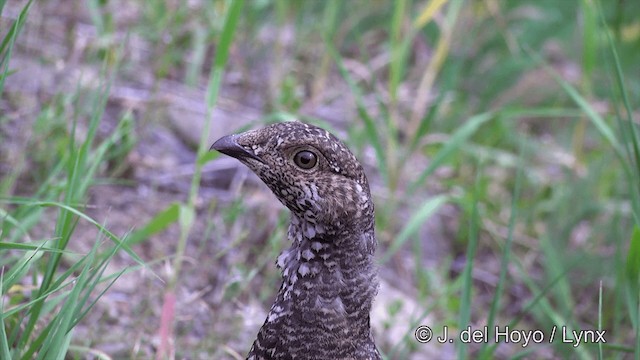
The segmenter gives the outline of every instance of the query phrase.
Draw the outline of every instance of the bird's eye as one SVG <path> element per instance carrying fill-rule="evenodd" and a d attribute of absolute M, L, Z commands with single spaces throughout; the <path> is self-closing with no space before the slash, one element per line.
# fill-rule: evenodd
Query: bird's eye
<path fill-rule="evenodd" d="M 295 164 L 299 167 L 303 169 L 311 169 L 316 165 L 317 161 L 317 155 L 312 152 L 307 150 L 303 150 L 295 154 L 293 159 Z"/>

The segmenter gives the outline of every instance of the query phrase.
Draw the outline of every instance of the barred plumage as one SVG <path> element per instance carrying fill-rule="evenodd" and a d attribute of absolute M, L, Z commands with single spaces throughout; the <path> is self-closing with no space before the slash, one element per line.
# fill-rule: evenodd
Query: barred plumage
<path fill-rule="evenodd" d="M 246 359 L 381 359 L 370 330 L 369 314 L 378 286 L 374 257 L 376 242 L 374 231 L 374 209 L 367 180 L 361 165 L 344 144 L 324 129 L 299 122 L 284 122 L 239 134 L 226 136 L 215 142 L 211 148 L 236 158 L 255 172 L 285 206 L 291 210 L 291 222 L 287 234 L 293 245 L 279 256 L 276 263 L 282 271 L 283 282 L 266 320 Z"/>

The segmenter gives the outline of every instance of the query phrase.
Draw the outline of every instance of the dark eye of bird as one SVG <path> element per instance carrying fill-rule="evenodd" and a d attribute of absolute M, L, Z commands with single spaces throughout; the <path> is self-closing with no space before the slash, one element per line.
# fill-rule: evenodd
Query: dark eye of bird
<path fill-rule="evenodd" d="M 307 150 L 303 150 L 296 153 L 293 159 L 296 165 L 303 169 L 311 169 L 316 165 L 317 161 L 317 155 L 312 152 Z"/>

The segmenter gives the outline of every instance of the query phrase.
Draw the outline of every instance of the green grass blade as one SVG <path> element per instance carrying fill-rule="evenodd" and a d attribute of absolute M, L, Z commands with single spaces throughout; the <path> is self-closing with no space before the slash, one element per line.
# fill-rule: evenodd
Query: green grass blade
<path fill-rule="evenodd" d="M 380 259 L 380 263 L 385 263 L 418 231 L 424 222 L 437 212 L 439 208 L 450 200 L 450 197 L 445 195 L 441 195 L 430 199 L 423 204 L 410 218 L 405 226 L 391 244 L 388 250 Z"/>
<path fill-rule="evenodd" d="M 22 9 L 8 32 L 0 44 L 0 66 L 3 67 L 0 78 L 0 94 L 2 94 L 4 88 L 4 84 L 9 72 L 8 67 L 13 50 L 13 46 L 25 22 L 33 0 L 29 0 Z M 0 14 L 5 3 L 2 3 L 0 7 Z"/>
<path fill-rule="evenodd" d="M 115 245 L 111 249 L 95 268 L 87 279 L 87 286 L 83 286 L 84 295 L 80 301 L 80 305 L 76 307 L 75 315 L 69 329 L 74 328 L 88 313 L 100 299 L 127 270 L 126 267 L 112 276 L 109 276 L 110 281 L 100 293 L 99 292 L 91 302 L 89 298 L 93 293 L 97 285 L 105 280 L 104 274 L 110 261 L 117 252 L 121 249 L 119 245 Z M 97 240 L 95 248 L 97 252 L 99 242 Z"/>
<path fill-rule="evenodd" d="M 42 359 L 53 358 L 63 360 L 70 341 L 71 333 L 70 331 L 75 311 L 79 304 L 79 298 L 87 277 L 89 274 L 89 270 L 93 263 L 96 247 L 95 247 L 89 254 L 84 267 L 77 279 L 75 279 L 73 288 L 65 300 L 64 304 L 55 317 L 54 324 L 55 324 L 52 335 L 46 337 L 45 341 L 43 342 L 41 350 L 39 350 L 37 359 Z"/>
<path fill-rule="evenodd" d="M 40 247 L 38 249 L 25 253 L 21 259 L 14 263 L 12 267 L 8 271 L 4 279 L 3 287 L 1 288 L 1 292 L 5 292 L 12 286 L 21 280 L 26 274 L 32 264 L 42 257 L 43 252 L 39 251 Z M 43 242 L 40 246 L 41 248 L 45 246 L 46 242 Z"/>
<path fill-rule="evenodd" d="M 636 359 L 640 357 L 640 285 L 640 227 L 635 225 L 631 236 L 629 248 L 627 256 L 625 268 L 627 288 L 626 294 L 627 300 L 627 306 L 631 322 L 635 333 L 634 354 Z"/>
<path fill-rule="evenodd" d="M 597 53 L 597 32 L 598 28 L 597 23 L 597 19 L 593 5 L 590 0 L 581 0 L 581 13 L 583 17 L 583 39 L 582 70 L 585 74 L 581 78 L 585 81 L 584 86 L 588 91 L 592 88 L 591 79 L 593 78 L 594 70 L 596 69 Z"/>
<path fill-rule="evenodd" d="M 188 212 L 193 213 L 201 176 L 203 162 L 201 159 L 207 154 L 209 147 L 207 143 L 212 119 L 213 109 L 217 101 L 219 92 L 222 82 L 222 76 L 228 60 L 229 52 L 241 13 L 244 4 L 244 0 L 232 1 L 226 15 L 220 39 L 214 60 L 214 65 L 210 77 L 208 85 L 206 102 L 207 106 L 207 115 L 203 131 L 200 138 L 195 169 L 191 184 L 187 207 L 181 207 L 180 213 Z M 174 275 L 170 280 L 168 284 L 169 291 L 173 291 L 180 274 L 187 240 L 190 230 L 190 226 L 185 226 L 181 223 L 180 237 L 177 244 L 176 257 L 174 263 Z"/>
<path fill-rule="evenodd" d="M 103 158 L 90 156 L 99 124 L 105 109 L 109 93 L 109 86 L 103 83 L 98 91 L 91 94 L 92 111 L 90 117 L 87 131 L 83 141 L 78 148 L 75 141 L 76 132 L 76 119 L 72 123 L 72 128 L 68 143 L 69 158 L 65 164 L 67 171 L 63 197 L 64 206 L 58 206 L 59 213 L 55 228 L 56 240 L 55 246 L 60 249 L 64 249 L 70 240 L 80 217 L 73 214 L 78 212 L 74 209 L 70 212 L 70 205 L 81 201 L 93 180 L 93 172 L 98 166 L 94 163 L 99 163 Z M 60 263 L 61 253 L 52 253 L 48 260 L 38 291 L 38 296 L 47 292 L 54 278 Z M 24 348 L 31 335 L 35 330 L 36 324 L 39 318 L 44 304 L 44 300 L 33 306 L 30 312 L 28 321 L 17 348 Z M 32 346 L 28 352 L 35 351 Z M 115 241 L 119 241 L 115 236 Z"/>
<path fill-rule="evenodd" d="M 25 199 L 14 198 L 7 200 L 0 200 L 0 202 L 5 202 L 19 204 L 28 204 L 32 206 L 52 207 L 56 207 L 61 209 L 84 220 L 93 225 L 102 233 L 114 243 L 120 246 L 137 262 L 141 265 L 145 264 L 143 260 L 125 243 L 119 239 L 119 237 L 114 234 L 92 218 L 72 206 L 63 203 L 52 201 L 37 201 Z"/>
<path fill-rule="evenodd" d="M 66 271 L 67 277 L 59 282 L 53 284 L 48 292 L 25 303 L 15 306 L 1 314 L 0 317 L 5 319 L 12 315 L 30 308 L 39 302 L 41 302 L 46 299 L 48 308 L 54 306 L 63 301 L 68 293 L 65 289 L 74 285 L 74 279 L 68 279 L 68 274 L 72 274 L 72 271 Z M 73 270 L 80 270 L 84 262 L 81 261 L 73 265 Z"/>
<path fill-rule="evenodd" d="M 517 201 L 520 198 L 523 178 L 523 167 L 518 167 L 516 178 L 511 201 L 511 213 L 509 219 L 507 236 L 502 255 L 499 278 L 494 293 L 487 321 L 487 325 L 489 333 L 488 337 L 493 339 L 493 331 L 495 328 L 495 321 L 500 305 L 500 301 L 506 282 L 506 278 L 508 267 L 510 262 L 511 250 L 516 221 L 518 215 L 517 206 Z M 489 355 L 486 352 L 488 344 L 484 343 L 480 351 L 481 359 Z M 524 148 L 522 145 L 520 152 L 519 163 L 524 163 Z"/>
<path fill-rule="evenodd" d="M 602 320 L 602 301 L 603 303 L 602 296 L 603 294 L 602 279 L 599 283 L 598 304 L 598 331 L 602 331 L 603 327 Z M 603 359 L 603 346 L 602 342 L 598 342 L 598 359 L 601 360 Z"/>
<path fill-rule="evenodd" d="M 0 242 L 0 251 L 5 250 L 24 250 L 28 251 L 33 250 L 39 250 L 47 252 L 59 253 L 68 254 L 73 254 L 73 252 L 54 248 L 42 247 L 39 245 L 22 244 L 18 243 L 4 242 Z"/>
<path fill-rule="evenodd" d="M 390 40 L 391 46 L 391 57 L 389 73 L 389 91 L 392 101 L 392 106 L 394 106 L 398 95 L 398 88 L 405 70 L 406 63 L 405 59 L 406 55 L 406 48 L 403 39 L 402 28 L 404 21 L 407 4 L 407 0 L 399 0 L 394 2 L 393 3 L 393 14 L 391 18 L 391 24 L 390 28 L 391 36 Z"/>
<path fill-rule="evenodd" d="M 551 66 L 541 60 L 540 56 L 537 55 L 528 50 L 527 51 L 533 59 L 543 65 L 544 69 L 549 73 L 565 92 L 585 114 L 601 135 L 612 147 L 616 152 L 619 157 L 623 158 L 622 148 L 612 129 L 600 115 L 595 110 L 589 103 L 578 91 L 578 90 L 561 77 Z"/>
<path fill-rule="evenodd" d="M 158 213 L 150 220 L 147 223 L 144 227 L 135 231 L 130 235 L 127 238 L 126 242 L 128 246 L 132 246 L 144 241 L 154 234 L 157 234 L 163 231 L 172 224 L 178 221 L 180 206 L 178 203 L 173 203 L 162 211 Z"/>
<path fill-rule="evenodd" d="M 217 100 L 222 81 L 222 76 L 228 60 L 229 50 L 231 46 L 244 3 L 244 0 L 239 0 L 231 2 L 225 21 L 219 43 L 217 47 L 216 55 L 214 61 L 214 67 L 209 81 L 209 85 L 207 93 L 207 107 L 212 108 L 215 104 Z M 206 131 L 205 136 L 209 134 Z"/>
<path fill-rule="evenodd" d="M 640 226 L 640 136 L 637 126 L 632 118 L 633 111 L 625 85 L 623 73 L 615 43 L 610 31 L 605 31 L 610 57 L 613 64 L 615 77 L 615 90 L 613 94 L 616 105 L 619 101 L 618 96 L 622 98 L 622 103 L 624 104 L 626 116 L 622 116 L 617 106 L 613 105 L 616 113 L 621 136 L 623 137 L 628 159 L 629 166 L 632 170 L 627 173 L 629 184 L 635 184 L 630 186 L 631 202 L 636 225 Z M 603 11 L 600 2 L 596 1 L 597 6 L 602 25 L 605 29 L 609 28 Z M 622 164 L 626 166 L 626 162 Z"/>
<path fill-rule="evenodd" d="M 469 234 L 466 255 L 466 261 L 462 276 L 462 291 L 460 305 L 460 312 L 458 322 L 458 329 L 465 329 L 470 326 L 471 318 L 473 283 L 472 271 L 478 245 L 480 221 L 478 210 L 478 203 L 477 194 L 479 186 L 481 171 L 477 171 L 476 182 L 474 190 L 473 200 L 471 206 L 471 213 L 469 221 Z M 468 356 L 468 344 L 461 342 L 457 342 L 456 345 L 458 359 L 466 359 Z"/>
<path fill-rule="evenodd" d="M 574 87 L 554 72 L 551 73 L 565 91 L 585 113 L 599 132 L 616 151 L 621 153 L 621 147 L 612 129 L 605 121 L 581 95 Z"/>
<path fill-rule="evenodd" d="M 3 315 L 0 319 L 0 352 L 1 358 L 6 359 L 11 359 L 10 351 L 9 347 L 9 343 L 6 331 L 4 318 Z M 4 271 L 0 271 L 0 314 L 4 314 L 4 306 L 5 298 L 3 288 L 4 290 Z"/>
<path fill-rule="evenodd" d="M 357 110 L 359 117 L 363 121 L 368 140 L 373 148 L 376 155 L 377 163 L 379 170 L 385 184 L 389 182 L 387 161 L 380 134 L 378 133 L 377 126 L 373 118 L 369 113 L 363 99 L 361 90 L 348 72 L 338 51 L 332 43 L 328 42 L 325 45 L 332 56 L 336 64 L 341 75 L 346 82 L 355 97 Z"/>
<path fill-rule="evenodd" d="M 440 151 L 433 157 L 427 167 L 410 186 L 408 192 L 410 194 L 414 193 L 417 188 L 422 185 L 427 177 L 446 161 L 447 161 L 452 154 L 466 144 L 467 139 L 473 135 L 483 124 L 492 119 L 494 115 L 491 113 L 483 113 L 469 118 L 461 127 L 452 134 L 450 138 Z"/>
<path fill-rule="evenodd" d="M 69 328 L 74 328 L 90 311 L 123 274 L 127 272 L 127 269 L 122 269 L 122 270 L 110 276 L 111 280 L 105 287 L 102 291 L 98 293 L 93 301 L 89 302 L 88 299 L 96 285 L 101 282 L 102 282 L 102 278 L 98 278 L 98 280 L 93 282 L 91 287 L 85 291 L 85 297 L 82 302 L 84 304 L 88 304 L 74 319 Z M 102 268 L 100 275 L 102 274 L 106 268 L 106 266 Z"/>
<path fill-rule="evenodd" d="M 640 283 L 640 228 L 637 226 L 635 226 L 630 240 L 630 245 L 627 256 L 625 269 L 626 267 L 627 280 L 631 287 L 634 293 L 638 291 L 638 286 Z"/>

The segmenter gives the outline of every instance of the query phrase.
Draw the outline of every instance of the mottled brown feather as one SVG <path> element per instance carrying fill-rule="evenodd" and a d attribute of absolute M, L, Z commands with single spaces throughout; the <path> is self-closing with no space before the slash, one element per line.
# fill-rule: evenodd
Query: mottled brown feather
<path fill-rule="evenodd" d="M 374 208 L 367 179 L 359 162 L 343 143 L 324 129 L 299 122 L 285 122 L 219 139 L 211 148 L 238 159 L 256 173 L 282 203 L 291 210 L 291 220 L 288 232 L 292 245 L 279 256 L 276 263 L 282 271 L 283 282 L 268 315 L 246 359 L 380 359 L 370 328 L 370 311 L 378 286 L 374 257 L 376 242 L 374 231 Z"/>

